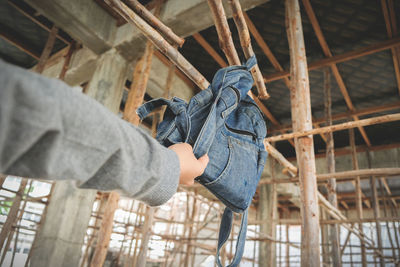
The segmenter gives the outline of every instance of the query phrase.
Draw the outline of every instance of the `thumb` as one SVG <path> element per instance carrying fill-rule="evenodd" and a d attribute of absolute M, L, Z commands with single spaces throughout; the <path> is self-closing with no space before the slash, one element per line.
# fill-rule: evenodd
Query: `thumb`
<path fill-rule="evenodd" d="M 198 159 L 199 166 L 199 170 L 200 174 L 199 175 L 203 174 L 203 173 L 209 162 L 209 158 L 207 154 L 204 155 Z"/>

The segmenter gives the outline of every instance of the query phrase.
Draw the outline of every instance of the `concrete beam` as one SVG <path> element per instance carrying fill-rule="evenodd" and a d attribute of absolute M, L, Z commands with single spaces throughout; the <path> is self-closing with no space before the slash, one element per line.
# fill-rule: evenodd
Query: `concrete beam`
<path fill-rule="evenodd" d="M 128 61 L 136 60 L 138 56 L 142 54 L 144 50 L 145 39 L 136 27 L 129 24 L 117 27 L 115 19 L 99 6 L 95 1 L 79 0 L 27 0 L 28 3 L 81 43 L 99 55 L 115 46 Z M 160 16 L 161 20 L 180 36 L 186 37 L 214 25 L 206 0 L 189 0 L 185 1 L 177 0 L 168 0 L 162 8 Z M 248 10 L 269 0 L 242 0 L 242 9 Z M 231 17 L 230 7 L 226 7 L 227 16 Z"/>
<path fill-rule="evenodd" d="M 96 1 L 78 0 L 27 0 L 26 2 L 33 7 L 43 15 L 52 21 L 75 39 L 85 45 L 98 54 L 100 54 L 108 50 L 112 47 L 115 34 L 117 28 L 115 19 L 97 4 Z"/>

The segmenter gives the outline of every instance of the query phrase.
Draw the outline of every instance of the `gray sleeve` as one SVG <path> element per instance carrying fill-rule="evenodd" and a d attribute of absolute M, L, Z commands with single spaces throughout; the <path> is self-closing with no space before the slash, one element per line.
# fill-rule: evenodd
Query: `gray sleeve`
<path fill-rule="evenodd" d="M 77 180 L 81 188 L 90 188 L 100 190 L 119 190 L 132 197 L 153 206 L 163 204 L 176 192 L 179 178 L 179 160 L 176 153 L 164 147 L 142 130 L 122 120 L 99 103 L 56 79 L 50 79 L 8 64 L 0 60 L 0 173 L 25 177 L 59 180 L 64 179 Z"/>

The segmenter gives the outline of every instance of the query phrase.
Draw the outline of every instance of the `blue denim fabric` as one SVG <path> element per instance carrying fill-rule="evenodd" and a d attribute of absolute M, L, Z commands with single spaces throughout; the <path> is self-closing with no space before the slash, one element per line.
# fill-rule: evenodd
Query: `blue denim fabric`
<path fill-rule="evenodd" d="M 162 105 L 168 105 L 163 120 L 157 128 L 157 140 L 166 147 L 176 143 L 186 142 L 192 145 L 194 153 L 197 158 L 207 153 L 210 159 L 209 163 L 202 176 L 195 179 L 203 185 L 223 202 L 227 207 L 222 218 L 219 238 L 217 258 L 217 262 L 220 267 L 219 250 L 228 238 L 231 229 L 232 219 L 232 211 L 242 213 L 242 224 L 238 239 L 236 254 L 231 266 L 238 266 L 243 253 L 247 224 L 247 210 L 254 194 L 265 163 L 267 155 L 263 143 L 266 133 L 266 126 L 261 112 L 255 103 L 247 94 L 253 84 L 253 79 L 249 70 L 256 64 L 256 58 L 252 57 L 242 66 L 233 66 L 221 69 L 216 73 L 210 87 L 195 95 L 188 103 L 176 97 L 171 100 L 161 99 L 151 100 L 137 109 L 138 116 L 142 119 L 156 108 Z"/>

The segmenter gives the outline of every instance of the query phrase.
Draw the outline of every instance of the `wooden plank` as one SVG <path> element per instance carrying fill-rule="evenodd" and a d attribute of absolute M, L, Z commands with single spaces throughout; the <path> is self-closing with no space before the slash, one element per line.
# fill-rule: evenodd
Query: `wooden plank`
<path fill-rule="evenodd" d="M 192 35 L 195 40 L 200 44 L 215 61 L 223 68 L 228 66 L 224 59 L 220 56 L 216 50 L 206 41 L 200 33 L 196 33 Z"/>
<path fill-rule="evenodd" d="M 305 137 L 305 136 L 318 134 L 338 131 L 343 130 L 350 129 L 361 126 L 365 126 L 384 123 L 400 120 L 400 113 L 385 115 L 372 118 L 355 121 L 348 122 L 340 124 L 313 129 L 311 130 L 299 131 L 292 133 L 269 137 L 264 140 L 269 142 L 273 142 L 285 140 L 295 138 Z"/>
<path fill-rule="evenodd" d="M 41 54 L 35 51 L 28 45 L 26 41 L 17 36 L 12 32 L 11 33 L 11 29 L 8 29 L 2 25 L 1 24 L 0 31 L 0 35 L 4 40 L 13 45 L 19 49 L 39 61 L 40 55 Z"/>
<path fill-rule="evenodd" d="M 53 49 L 56 38 L 57 32 L 58 32 L 58 28 L 55 26 L 53 26 L 50 32 L 44 48 L 42 52 L 38 63 L 35 68 L 35 71 L 39 73 L 42 73 L 45 67 L 45 65 Z"/>
<path fill-rule="evenodd" d="M 397 27 L 393 1 L 388 2 L 385 0 L 381 0 L 381 5 L 386 27 L 387 32 L 387 36 L 390 38 L 397 35 Z M 391 48 L 391 52 L 392 56 L 395 75 L 397 83 L 398 90 L 400 95 L 400 61 L 399 63 L 400 58 L 400 54 L 399 49 L 395 48 Z"/>
<path fill-rule="evenodd" d="M 324 54 L 327 58 L 331 58 L 332 54 L 326 41 L 312 7 L 309 0 L 303 0 L 303 4 L 305 8 L 307 14 L 319 42 Z M 336 65 L 337 64 L 332 64 L 331 67 L 333 75 L 335 78 L 341 92 L 345 100 L 347 107 L 351 110 L 355 109 L 347 90 L 346 86 L 340 73 Z M 368 146 L 371 146 L 371 143 L 365 131 L 362 127 L 359 127 L 361 134 L 365 141 Z M 354 116 L 354 120 L 358 120 L 358 117 Z"/>
<path fill-rule="evenodd" d="M 109 193 L 102 220 L 100 229 L 98 235 L 98 239 L 95 251 L 92 260 L 90 264 L 91 267 L 103 266 L 107 253 L 113 227 L 114 218 L 114 214 L 117 208 L 118 208 L 119 194 L 113 191 L 114 192 Z"/>
<path fill-rule="evenodd" d="M 39 26 L 43 29 L 50 33 L 52 28 L 47 25 L 39 18 L 34 15 L 35 10 L 30 7 L 29 5 L 22 1 L 8 0 L 8 3 L 16 9 L 22 14 L 29 19 Z M 67 36 L 67 38 L 63 37 L 61 33 L 57 31 L 56 37 L 66 44 L 69 45 L 71 41 Z"/>
<path fill-rule="evenodd" d="M 314 154 L 313 139 L 312 135 L 295 139 L 295 145 L 297 158 L 299 178 L 301 202 L 300 210 L 302 221 L 302 233 L 301 266 L 320 266 L 320 255 L 319 232 L 320 232 L 316 176 L 316 170 Z M 296 131 L 307 131 L 312 129 L 310 91 L 309 85 L 308 72 L 305 49 L 299 4 L 297 0 L 285 0 L 286 16 L 286 23 L 291 63 L 290 70 L 291 84 L 290 89 L 291 95 L 292 117 L 293 129 Z"/>
<path fill-rule="evenodd" d="M 317 69 L 334 64 L 345 62 L 350 60 L 369 55 L 383 51 L 389 49 L 393 47 L 398 47 L 400 44 L 400 37 L 396 37 L 391 39 L 361 48 L 341 54 L 342 55 L 337 55 L 310 63 L 308 66 L 309 71 Z M 290 72 L 286 70 L 279 72 L 264 76 L 265 82 L 269 82 L 282 79 L 290 76 Z"/>

